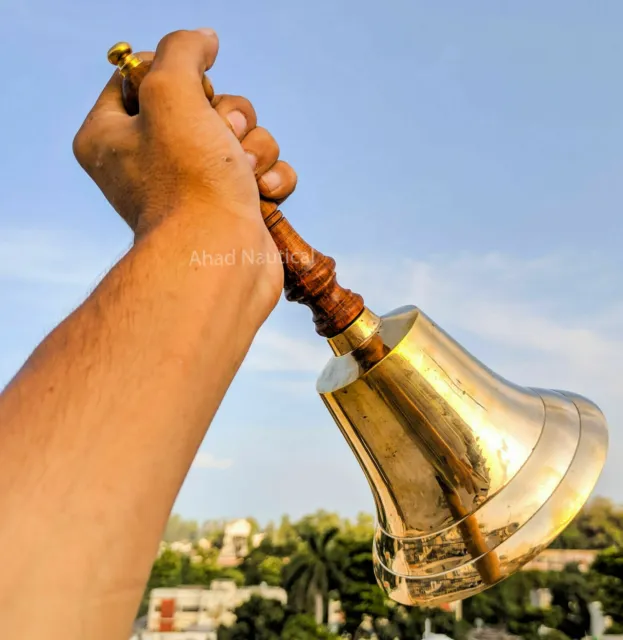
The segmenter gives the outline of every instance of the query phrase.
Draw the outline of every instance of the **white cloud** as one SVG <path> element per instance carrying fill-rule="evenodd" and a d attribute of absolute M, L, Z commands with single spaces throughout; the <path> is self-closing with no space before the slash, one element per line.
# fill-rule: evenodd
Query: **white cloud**
<path fill-rule="evenodd" d="M 280 331 L 265 327 L 258 333 L 244 364 L 245 370 L 267 372 L 319 372 L 331 357 L 331 352 L 323 339 L 317 338 L 316 343 L 309 340 L 294 338 Z M 310 327 L 313 334 L 313 326 L 310 322 Z"/>
<path fill-rule="evenodd" d="M 469 350 L 500 374 L 518 384 L 575 391 L 592 399 L 602 408 L 610 424 L 610 455 L 597 491 L 621 499 L 623 495 L 618 477 L 618 466 L 623 459 L 623 441 L 618 436 L 618 426 L 623 420 L 620 398 L 623 394 L 623 381 L 620 372 L 623 361 L 623 281 L 618 275 L 620 268 L 603 256 L 580 256 L 551 255 L 535 259 L 524 259 L 498 253 L 484 255 L 434 256 L 426 260 L 339 258 L 338 276 L 341 283 L 361 293 L 375 313 L 383 313 L 406 304 L 415 304 Z M 320 373 L 328 358 L 326 346 L 291 337 L 287 331 L 270 330 L 260 334 L 252 365 L 259 371 Z M 288 386 L 279 384 L 280 392 L 288 392 Z M 298 385 L 291 391 L 299 395 Z"/>
<path fill-rule="evenodd" d="M 55 286 L 64 285 L 86 288 L 92 285 L 120 256 L 113 247 L 104 247 L 86 241 L 82 236 L 69 232 L 56 232 L 31 229 L 2 229 L 0 236 L 0 281 L 49 285 Z"/>
<path fill-rule="evenodd" d="M 617 283 L 609 266 L 599 258 L 578 260 L 557 255 L 525 260 L 497 253 L 484 255 L 436 256 L 426 261 L 398 260 L 379 261 L 343 259 L 339 262 L 340 281 L 362 293 L 373 310 L 379 313 L 407 304 L 415 304 L 451 333 L 470 334 L 491 347 L 499 346 L 498 354 L 510 353 L 521 370 L 532 368 L 536 374 L 557 369 L 567 379 L 600 381 L 613 391 L 613 385 L 620 389 L 617 375 L 619 363 L 623 361 L 623 315 L 623 290 L 617 291 Z M 260 331 L 245 363 L 245 368 L 256 371 L 320 373 L 331 354 L 323 341 L 294 338 L 288 331 L 274 329 L 272 324 Z"/>
<path fill-rule="evenodd" d="M 499 360 L 505 352 L 524 370 L 532 368 L 536 375 L 555 367 L 563 378 L 594 383 L 597 379 L 608 387 L 609 392 L 622 388 L 617 374 L 623 355 L 623 287 L 617 276 L 617 268 L 598 256 L 573 256 L 555 255 L 534 259 L 522 259 L 497 253 L 484 255 L 435 256 L 425 261 L 395 260 L 369 266 L 372 262 L 343 260 L 342 280 L 361 291 L 375 310 L 381 313 L 405 304 L 415 304 L 453 335 L 458 332 L 462 337 L 472 335 L 491 349 L 495 348 Z"/>
<path fill-rule="evenodd" d="M 193 468 L 202 469 L 229 469 L 233 464 L 233 459 L 220 459 L 210 453 L 199 451 L 196 455 L 192 465 Z"/>

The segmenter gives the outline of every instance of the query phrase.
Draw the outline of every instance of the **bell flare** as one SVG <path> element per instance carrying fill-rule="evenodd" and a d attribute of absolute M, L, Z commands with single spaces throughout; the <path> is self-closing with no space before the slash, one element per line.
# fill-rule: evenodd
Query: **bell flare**
<path fill-rule="evenodd" d="M 535 556 L 566 527 L 587 500 L 603 468 L 608 445 L 607 422 L 598 407 L 584 397 L 568 392 L 527 388 L 512 384 L 480 363 L 416 307 L 404 307 L 380 318 L 367 336 L 355 327 L 356 341 L 342 339 L 341 344 L 350 345 L 328 363 L 316 387 L 366 474 L 375 500 L 377 521 L 373 552 L 376 578 L 391 598 L 404 604 L 437 604 L 471 596 L 510 575 Z"/>

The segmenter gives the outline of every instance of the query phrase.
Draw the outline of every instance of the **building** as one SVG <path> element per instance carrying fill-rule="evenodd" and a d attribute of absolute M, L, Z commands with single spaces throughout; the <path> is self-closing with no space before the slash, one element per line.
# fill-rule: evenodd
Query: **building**
<path fill-rule="evenodd" d="M 206 633 L 215 630 L 221 625 L 229 626 L 235 622 L 234 609 L 255 595 L 268 599 L 274 599 L 286 605 L 287 593 L 280 587 L 271 587 L 264 584 L 238 588 L 234 582 L 229 580 L 214 580 L 209 589 L 187 586 L 172 588 L 161 588 L 152 590 L 146 620 L 147 631 L 167 634 L 164 640 L 175 640 L 170 632 L 191 632 L 195 634 Z M 156 636 L 139 636 L 140 640 L 161 640 Z M 195 640 L 194 636 L 188 636 L 183 640 Z M 210 640 L 199 636 L 196 640 Z"/>
<path fill-rule="evenodd" d="M 218 562 L 220 566 L 236 566 L 249 552 L 249 545 L 252 532 L 252 527 L 250 522 L 245 519 L 241 519 L 230 522 L 226 525 L 224 533 L 223 544 L 218 557 Z"/>
<path fill-rule="evenodd" d="M 577 564 L 581 571 L 588 571 L 596 556 L 598 551 L 592 550 L 546 549 L 523 567 L 523 570 L 530 571 L 562 571 L 569 564 Z"/>
<path fill-rule="evenodd" d="M 487 627 L 480 625 L 468 632 L 467 636 L 468 640 L 522 640 L 519 636 L 512 635 L 502 628 L 494 627 Z"/>
<path fill-rule="evenodd" d="M 174 541 L 167 546 L 172 550 L 179 553 L 186 554 L 190 554 L 193 550 L 193 542 L 189 541 Z"/>
<path fill-rule="evenodd" d="M 530 595 L 530 603 L 532 607 L 543 609 L 548 609 L 551 607 L 552 599 L 552 595 L 549 589 L 545 588 L 540 588 L 531 590 Z"/>

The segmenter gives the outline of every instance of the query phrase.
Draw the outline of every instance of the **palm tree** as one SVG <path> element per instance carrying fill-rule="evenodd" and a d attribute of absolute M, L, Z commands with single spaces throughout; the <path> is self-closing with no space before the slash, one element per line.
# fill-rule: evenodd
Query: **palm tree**
<path fill-rule="evenodd" d="M 292 559 L 284 568 L 283 582 L 288 594 L 288 605 L 297 611 L 314 615 L 317 625 L 324 624 L 328 607 L 328 595 L 331 590 L 342 585 L 343 581 L 343 575 L 339 567 L 344 565 L 340 560 L 334 540 L 339 531 L 337 528 L 329 528 L 323 532 L 311 531 L 301 532 L 301 537 L 305 545 L 305 549 L 295 555 Z"/>

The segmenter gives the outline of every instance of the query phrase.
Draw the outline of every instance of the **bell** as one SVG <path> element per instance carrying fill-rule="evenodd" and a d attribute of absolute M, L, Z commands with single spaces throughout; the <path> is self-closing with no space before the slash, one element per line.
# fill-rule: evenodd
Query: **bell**
<path fill-rule="evenodd" d="M 368 479 L 376 503 L 377 519 L 373 555 L 376 578 L 392 599 L 407 605 L 435 605 L 471 596 L 510 575 L 544 549 L 571 521 L 588 498 L 604 465 L 608 443 L 607 424 L 601 412 L 591 401 L 572 393 L 517 386 L 495 374 L 459 345 L 418 308 L 409 305 L 380 318 L 365 308 L 359 317 L 340 334 L 328 340 L 335 354 L 317 381 L 317 391 L 342 432 Z"/>
<path fill-rule="evenodd" d="M 310 306 L 317 333 L 327 339 L 335 355 L 317 381 L 317 390 L 359 462 L 369 482 L 376 503 L 377 522 L 373 545 L 373 561 L 377 580 L 391 598 L 406 605 L 434 605 L 466 598 L 506 578 L 538 554 L 570 523 L 590 495 L 604 465 L 608 442 L 606 421 L 598 407 L 585 398 L 568 392 L 520 387 L 495 374 L 465 350 L 416 307 L 404 307 L 379 318 L 366 307 L 361 296 L 337 284 L 334 260 L 315 250 L 298 235 L 274 202 L 261 200 L 261 213 L 283 259 L 286 299 Z M 123 102 L 129 114 L 140 113 L 139 87 L 151 64 L 135 56 L 127 42 L 111 47 L 107 59 L 118 67 L 123 78 Z M 215 95 L 211 84 L 205 77 L 203 84 L 208 101 Z"/>

